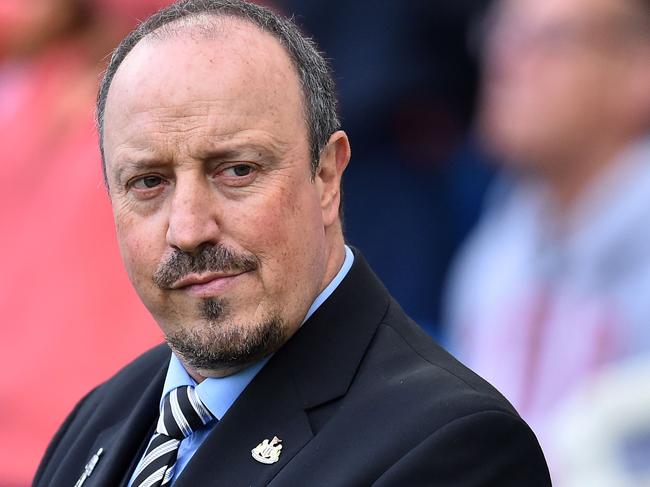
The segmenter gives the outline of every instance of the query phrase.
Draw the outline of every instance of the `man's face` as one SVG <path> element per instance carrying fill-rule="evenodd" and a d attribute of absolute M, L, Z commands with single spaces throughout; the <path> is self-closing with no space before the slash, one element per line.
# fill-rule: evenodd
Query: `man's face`
<path fill-rule="evenodd" d="M 488 26 L 485 48 L 485 79 L 480 117 L 481 131 L 500 155 L 523 162 L 538 162 L 552 160 L 564 152 L 584 146 L 608 129 L 606 124 L 616 124 L 623 94 L 619 87 L 628 74 L 629 62 L 626 46 L 626 23 L 634 13 L 629 3 L 617 0 L 502 0 Z"/>
<path fill-rule="evenodd" d="M 179 34 L 141 41 L 121 64 L 110 89 L 106 107 L 104 144 L 109 185 L 120 248 L 131 282 L 173 346 L 189 367 L 203 375 L 222 375 L 227 368 L 235 368 L 276 350 L 299 326 L 316 295 L 327 283 L 332 254 L 326 233 L 332 222 L 332 209 L 324 211 L 322 198 L 328 184 L 311 175 L 307 132 L 299 81 L 285 51 L 275 39 L 245 22 L 229 19 L 220 21 L 210 40 L 195 27 L 182 27 Z"/>

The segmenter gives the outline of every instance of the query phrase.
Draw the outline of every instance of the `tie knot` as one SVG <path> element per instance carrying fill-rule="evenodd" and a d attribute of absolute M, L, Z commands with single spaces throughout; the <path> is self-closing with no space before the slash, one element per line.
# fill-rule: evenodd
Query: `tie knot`
<path fill-rule="evenodd" d="M 164 399 L 161 413 L 157 427 L 157 432 L 178 440 L 182 440 L 214 419 L 214 417 L 201 401 L 192 386 L 181 386 L 171 391 Z"/>

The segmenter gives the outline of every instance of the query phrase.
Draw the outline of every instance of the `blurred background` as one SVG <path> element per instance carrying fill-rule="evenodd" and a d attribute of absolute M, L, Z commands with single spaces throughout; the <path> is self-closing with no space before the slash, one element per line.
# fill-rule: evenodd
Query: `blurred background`
<path fill-rule="evenodd" d="M 536 431 L 550 463 L 555 486 L 650 486 L 650 354 L 650 82 L 650 5 L 648 0 L 505 0 L 408 1 L 276 0 L 266 3 L 292 16 L 330 58 L 338 85 L 343 125 L 352 140 L 353 158 L 344 179 L 345 228 L 348 241 L 359 248 L 407 312 L 456 355 L 500 389 Z M 0 441 L 6 452 L 0 460 L 0 487 L 27 487 L 51 436 L 79 397 L 148 347 L 162 341 L 159 330 L 132 290 L 121 264 L 114 237 L 110 205 L 103 186 L 93 115 L 95 91 L 109 52 L 135 24 L 169 0 L 0 0 L 0 301 L 2 341 L 0 359 Z"/>

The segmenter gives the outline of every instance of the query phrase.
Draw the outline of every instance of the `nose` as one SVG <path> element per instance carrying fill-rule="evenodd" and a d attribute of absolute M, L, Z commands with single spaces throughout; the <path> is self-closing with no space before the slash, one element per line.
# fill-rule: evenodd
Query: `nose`
<path fill-rule="evenodd" d="M 218 207 L 216 194 L 207 180 L 199 175 L 190 178 L 177 179 L 170 205 L 168 226 L 166 237 L 168 245 L 188 253 L 196 252 L 203 244 L 217 244 L 220 234 Z"/>

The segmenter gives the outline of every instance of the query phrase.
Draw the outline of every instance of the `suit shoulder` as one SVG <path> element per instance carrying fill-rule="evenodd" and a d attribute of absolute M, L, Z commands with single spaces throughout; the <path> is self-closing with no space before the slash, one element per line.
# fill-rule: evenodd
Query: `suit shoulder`
<path fill-rule="evenodd" d="M 117 392 L 120 396 L 126 391 L 131 391 L 136 392 L 147 385 L 156 374 L 168 363 L 171 353 L 167 345 L 161 344 L 144 353 L 120 369 L 115 374 L 99 385 L 88 394 L 86 402 L 92 409 L 92 405 L 102 401 L 105 396 L 109 397 L 114 396 Z"/>
<path fill-rule="evenodd" d="M 401 380 L 411 394 L 420 396 L 420 401 L 429 401 L 437 407 L 444 403 L 455 409 L 459 416 L 467 415 L 483 411 L 499 411 L 519 417 L 514 408 L 492 385 L 461 363 L 437 343 L 412 320 L 407 316 L 395 301 L 391 301 L 389 309 L 378 329 L 373 345 L 378 351 L 390 350 L 393 355 L 400 358 L 390 369 Z M 427 390 L 430 394 L 421 394 Z"/>
<path fill-rule="evenodd" d="M 160 344 L 143 353 L 127 364 L 114 375 L 114 378 L 123 375 L 129 375 L 151 368 L 158 369 L 170 358 L 171 354 L 169 347 L 165 344 Z"/>
<path fill-rule="evenodd" d="M 322 420 L 319 431 L 324 441 L 348 441 L 356 450 L 373 452 L 374 462 L 369 462 L 369 477 L 377 479 L 376 486 L 423 485 L 422 479 L 438 479 L 446 485 L 465 485 L 468 478 L 499 478 L 508 480 L 503 483 L 489 485 L 549 485 L 544 458 L 534 434 L 503 396 L 485 381 L 464 366 L 438 345 L 423 331 L 391 300 L 388 310 L 379 323 L 349 389 L 328 422 Z M 450 473 L 450 482 L 444 482 L 446 473 Z"/>
<path fill-rule="evenodd" d="M 169 347 L 163 343 L 145 352 L 123 367 L 104 383 L 100 387 L 112 385 L 114 383 L 119 383 L 135 381 L 145 378 L 149 379 L 153 375 L 157 373 L 161 368 L 167 364 L 171 355 Z"/>

